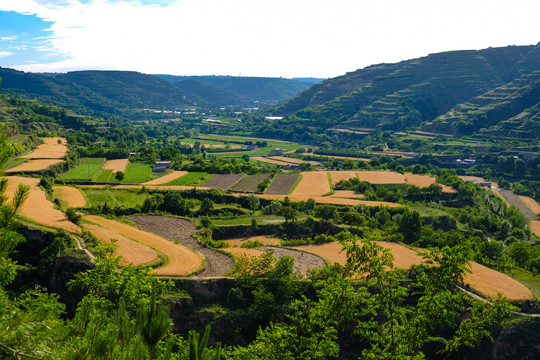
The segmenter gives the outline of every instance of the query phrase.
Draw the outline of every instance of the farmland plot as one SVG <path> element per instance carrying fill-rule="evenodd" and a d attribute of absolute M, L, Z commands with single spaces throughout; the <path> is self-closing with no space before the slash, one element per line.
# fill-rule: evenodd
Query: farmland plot
<path fill-rule="evenodd" d="M 298 174 L 280 174 L 275 176 L 273 180 L 265 192 L 265 194 L 278 194 L 283 195 L 287 195 L 297 181 L 300 175 Z"/>
<path fill-rule="evenodd" d="M 332 184 L 333 186 L 337 183 L 342 180 L 349 180 L 349 179 L 357 177 L 356 172 L 352 171 L 330 171 L 329 173 L 331 178 Z"/>
<path fill-rule="evenodd" d="M 108 160 L 103 166 L 103 170 L 112 170 L 112 173 L 116 173 L 120 171 L 124 172 L 128 164 L 129 160 L 127 159 L 115 159 L 111 160 Z"/>
<path fill-rule="evenodd" d="M 123 182 L 126 183 L 141 183 L 146 181 L 150 179 L 152 170 L 151 166 L 147 164 L 139 163 L 130 163 L 127 168 Z"/>
<path fill-rule="evenodd" d="M 70 207 L 83 207 L 86 205 L 86 201 L 80 190 L 76 188 L 68 186 L 55 186 L 53 189 L 55 197 L 64 202 Z"/>
<path fill-rule="evenodd" d="M 529 197 L 520 195 L 518 196 L 525 205 L 535 214 L 540 214 L 540 205 L 533 199 Z"/>
<path fill-rule="evenodd" d="M 182 177 L 188 173 L 187 171 L 174 171 L 169 174 L 163 176 L 143 183 L 145 185 L 161 185 L 166 184 L 175 180 Z"/>
<path fill-rule="evenodd" d="M 270 179 L 270 175 L 266 174 L 258 174 L 254 175 L 248 175 L 244 177 L 230 188 L 230 190 L 244 192 L 258 192 L 258 185 L 264 181 Z"/>
<path fill-rule="evenodd" d="M 6 173 L 27 172 L 35 172 L 47 169 L 48 168 L 53 165 L 55 165 L 64 162 L 60 159 L 36 159 L 34 160 L 30 160 L 16 166 L 5 171 Z"/>
<path fill-rule="evenodd" d="M 286 166 L 291 164 L 283 161 L 265 157 L 258 156 L 254 156 L 249 158 L 252 160 L 257 161 L 258 161 L 275 165 Z"/>
<path fill-rule="evenodd" d="M 384 171 L 358 171 L 357 175 L 360 181 L 366 181 L 372 184 L 401 184 L 405 183 L 405 179 L 404 175 L 396 172 Z"/>
<path fill-rule="evenodd" d="M 88 221 L 109 229 L 149 247 L 164 255 L 168 259 L 165 266 L 158 268 L 153 271 L 156 275 L 169 276 L 186 276 L 191 274 L 202 267 L 202 256 L 181 245 L 178 245 L 159 236 L 121 223 L 98 216 L 92 215 L 85 215 L 83 218 Z"/>
<path fill-rule="evenodd" d="M 291 195 L 298 196 L 321 196 L 326 194 L 331 191 L 327 173 L 325 172 L 302 172 L 302 178 L 300 182 L 292 193 Z"/>
<path fill-rule="evenodd" d="M 203 185 L 205 187 L 212 188 L 216 188 L 227 189 L 233 185 L 245 176 L 244 174 L 215 174 L 210 180 L 206 181 Z"/>
<path fill-rule="evenodd" d="M 30 194 L 20 210 L 19 214 L 37 223 L 47 227 L 58 229 L 62 229 L 75 234 L 81 234 L 81 229 L 67 219 L 64 213 L 54 208 L 54 204 L 47 199 L 45 193 L 38 186 L 40 180 L 36 178 L 15 177 L 7 177 L 8 181 L 6 192 L 7 199 L 11 199 L 19 183 L 22 183 L 30 186 Z"/>
<path fill-rule="evenodd" d="M 81 164 L 77 167 L 72 169 L 67 172 L 60 175 L 60 180 L 85 180 L 89 181 L 93 179 L 93 178 L 97 172 L 102 166 L 105 160 L 104 158 L 80 158 Z"/>
<path fill-rule="evenodd" d="M 22 158 L 35 159 L 63 159 L 63 158 L 67 152 L 67 148 L 66 146 L 67 142 L 65 138 L 54 137 L 50 138 L 49 137 L 43 138 L 44 144 L 39 145 L 36 150 L 29 154 L 20 157 Z M 58 142 L 60 139 L 60 145 Z"/>

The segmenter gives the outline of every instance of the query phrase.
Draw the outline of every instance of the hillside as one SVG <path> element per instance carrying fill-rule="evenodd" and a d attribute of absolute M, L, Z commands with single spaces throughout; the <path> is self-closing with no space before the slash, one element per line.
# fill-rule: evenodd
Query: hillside
<path fill-rule="evenodd" d="M 517 80 L 540 69 L 540 46 L 514 46 L 481 50 L 454 51 L 439 53 L 397 63 L 375 65 L 334 78 L 315 85 L 286 102 L 274 110 L 275 115 L 295 115 L 301 118 L 313 120 L 323 127 L 339 126 L 344 127 L 376 127 L 384 129 L 405 130 L 421 126 L 450 111 L 460 104 L 481 96 L 485 96 L 484 100 L 495 99 L 488 93 L 507 84 L 515 91 L 521 86 L 535 87 L 526 80 Z M 505 118 L 502 111 L 480 127 L 486 127 L 514 116 L 536 103 L 532 99 L 519 103 L 515 103 L 511 110 L 507 109 Z M 457 124 L 436 127 L 438 131 L 456 132 Z M 518 93 L 529 93 L 534 96 L 534 90 L 522 89 Z M 468 111 L 476 112 L 469 105 Z M 481 106 L 488 106 L 485 100 Z M 468 131 L 475 131 L 480 128 L 475 128 Z"/>
<path fill-rule="evenodd" d="M 277 78 L 254 77 L 216 76 L 184 76 L 156 75 L 156 76 L 174 83 L 178 83 L 187 80 L 196 80 L 213 87 L 231 92 L 250 99 L 254 102 L 270 103 L 274 103 L 286 100 L 296 95 L 300 92 L 308 88 L 315 83 L 319 82 L 322 79 L 306 78 L 293 79 Z"/>
<path fill-rule="evenodd" d="M 237 94 L 233 92 L 215 87 L 194 79 L 189 79 L 174 83 L 180 90 L 197 96 L 209 103 L 218 106 L 248 106 L 253 104 L 255 100 L 242 95 Z"/>

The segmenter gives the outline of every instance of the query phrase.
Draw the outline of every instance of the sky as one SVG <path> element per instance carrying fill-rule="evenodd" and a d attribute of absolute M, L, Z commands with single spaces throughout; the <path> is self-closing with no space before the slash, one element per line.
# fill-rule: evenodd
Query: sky
<path fill-rule="evenodd" d="M 513 45 L 529 45 L 540 43 L 540 0 L 446 0 L 140 0 L 0 0 L 0 66 L 31 72 L 62 72 L 87 69 L 130 70 L 151 74 L 255 76 L 280 77 L 333 77 L 374 64 L 397 62 L 443 51 L 486 48 Z"/>

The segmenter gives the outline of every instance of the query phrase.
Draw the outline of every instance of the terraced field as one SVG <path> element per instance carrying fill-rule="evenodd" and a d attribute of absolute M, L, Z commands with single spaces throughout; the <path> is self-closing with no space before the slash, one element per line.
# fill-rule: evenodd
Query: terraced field
<path fill-rule="evenodd" d="M 216 174 L 209 180 L 202 185 L 205 187 L 212 188 L 216 188 L 227 189 L 233 185 L 245 176 L 244 174 Z"/>
<path fill-rule="evenodd" d="M 254 193 L 259 191 L 258 189 L 258 185 L 266 180 L 270 179 L 270 174 L 256 174 L 254 175 L 248 175 L 244 177 L 230 188 L 230 190 L 235 191 L 246 192 L 250 192 Z"/>
<path fill-rule="evenodd" d="M 55 197 L 67 204 L 67 206 L 76 208 L 79 207 L 84 207 L 86 204 L 86 200 L 79 189 L 73 187 L 67 186 L 54 186 L 53 193 Z"/>
<path fill-rule="evenodd" d="M 270 195 L 274 194 L 285 195 L 289 193 L 292 188 L 298 180 L 301 174 L 279 174 L 274 177 L 274 179 L 264 193 Z"/>

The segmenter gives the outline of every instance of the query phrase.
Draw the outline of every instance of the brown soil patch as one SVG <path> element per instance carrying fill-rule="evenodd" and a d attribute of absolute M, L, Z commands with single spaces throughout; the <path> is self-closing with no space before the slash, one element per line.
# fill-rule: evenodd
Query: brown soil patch
<path fill-rule="evenodd" d="M 327 173 L 329 173 L 333 185 L 335 186 L 335 184 L 342 180 L 349 180 L 349 179 L 357 177 L 356 172 L 352 171 L 331 171 Z"/>
<path fill-rule="evenodd" d="M 191 236 L 196 229 L 195 225 L 185 220 L 179 218 L 164 216 L 131 216 L 126 218 L 135 222 L 139 228 L 144 230 L 174 241 L 178 241 L 183 245 L 193 250 L 202 253 L 208 263 L 204 271 L 193 277 L 200 278 L 222 276 L 226 275 L 232 268 L 233 264 L 233 260 L 228 256 L 214 250 L 205 247 L 201 245 Z"/>
<path fill-rule="evenodd" d="M 6 173 L 25 172 L 34 172 L 44 170 L 53 165 L 58 164 L 63 162 L 65 160 L 53 159 L 39 159 L 35 160 L 30 160 L 5 171 Z"/>
<path fill-rule="evenodd" d="M 257 236 L 245 237 L 235 238 L 224 240 L 229 246 L 230 247 L 239 247 L 244 243 L 248 241 L 258 241 L 262 243 L 264 245 L 275 245 L 279 246 L 281 244 L 279 239 L 275 237 L 271 236 L 264 235 L 262 236 Z"/>
<path fill-rule="evenodd" d="M 124 265 L 131 264 L 134 266 L 148 264 L 158 259 L 158 255 L 156 251 L 147 246 L 143 245 L 116 232 L 94 224 L 85 224 L 82 226 L 100 241 L 106 244 L 111 244 L 112 238 L 117 240 L 115 244 L 116 247 L 115 254 L 122 257 L 122 261 Z"/>
<path fill-rule="evenodd" d="M 128 164 L 129 160 L 127 159 L 115 159 L 113 160 L 108 160 L 103 166 L 103 170 L 112 170 L 113 174 L 114 173 L 120 172 L 118 171 L 124 172 Z"/>
<path fill-rule="evenodd" d="M 356 173 L 360 181 L 366 181 L 372 184 L 400 184 L 405 183 L 405 179 L 404 175 L 396 172 L 384 171 L 361 171 Z"/>
<path fill-rule="evenodd" d="M 408 184 L 413 185 L 420 187 L 427 187 L 432 184 L 436 183 L 436 178 L 431 176 L 425 175 L 406 173 L 405 175 L 404 173 L 405 179 L 405 180 Z"/>
<path fill-rule="evenodd" d="M 153 271 L 156 275 L 169 276 L 186 276 L 191 274 L 197 270 L 202 266 L 202 257 L 198 254 L 181 245 L 176 244 L 160 236 L 111 220 L 99 216 L 91 215 L 86 215 L 82 217 L 87 221 L 95 223 L 101 226 L 119 233 L 142 244 L 150 247 L 162 254 L 167 258 L 167 264 L 162 267 L 158 268 Z"/>
<path fill-rule="evenodd" d="M 536 220 L 534 220 L 529 222 L 529 227 L 532 233 L 533 233 L 537 236 L 540 237 L 540 221 Z"/>
<path fill-rule="evenodd" d="M 171 173 L 163 176 L 156 179 L 151 180 L 147 182 L 143 183 L 143 185 L 160 185 L 168 183 L 177 179 L 187 174 L 189 172 L 185 171 L 174 171 Z"/>
<path fill-rule="evenodd" d="M 23 216 L 39 224 L 56 229 L 63 229 L 71 233 L 80 234 L 82 233 L 79 227 L 67 220 L 67 219 L 64 213 L 54 208 L 54 204 L 47 199 L 45 194 L 38 186 L 40 180 L 36 178 L 30 178 L 14 176 L 12 177 L 6 177 L 8 180 L 8 186 L 6 192 L 7 199 L 11 199 L 19 183 L 29 185 L 31 189 L 28 197 L 26 201 L 19 212 L 19 215 Z"/>
<path fill-rule="evenodd" d="M 302 172 L 302 178 L 300 182 L 292 193 L 291 195 L 296 196 L 321 196 L 330 192 L 331 191 L 328 179 L 328 176 L 326 172 Z"/>
<path fill-rule="evenodd" d="M 67 142 L 65 138 L 54 137 L 52 138 L 42 138 L 44 144 L 39 145 L 36 150 L 29 154 L 20 157 L 22 158 L 37 159 L 62 159 L 65 155 L 67 151 L 67 147 L 66 146 Z M 58 144 L 58 140 L 61 140 L 61 144 Z"/>
<path fill-rule="evenodd" d="M 257 248 L 266 251 L 272 251 L 274 256 L 279 259 L 283 256 L 288 256 L 292 257 L 295 261 L 293 267 L 294 270 L 301 273 L 303 276 L 307 275 L 308 271 L 312 269 L 317 269 L 326 266 L 325 260 L 320 257 L 316 255 L 305 252 L 289 249 L 277 247 L 267 246 Z"/>
<path fill-rule="evenodd" d="M 308 163 L 315 166 L 320 166 L 321 164 L 320 162 L 314 161 L 307 161 L 295 158 L 286 157 L 280 156 L 273 156 L 268 158 L 271 159 L 279 161 L 283 161 L 283 162 L 295 165 L 303 164 L 304 163 Z"/>
<path fill-rule="evenodd" d="M 299 178 L 299 174 L 280 174 L 275 176 L 273 180 L 265 192 L 267 194 L 277 194 L 284 195 L 288 193 L 294 185 Z"/>
<path fill-rule="evenodd" d="M 511 301 L 527 300 L 533 298 L 531 291 L 525 286 L 517 281 L 506 275 L 474 262 L 471 262 L 471 267 L 472 273 L 468 273 L 464 279 L 464 283 L 479 291 L 483 294 L 492 298 L 497 298 L 497 293 L 500 292 Z"/>
<path fill-rule="evenodd" d="M 83 207 L 86 205 L 86 201 L 79 189 L 69 186 L 55 186 L 53 190 L 54 192 L 54 196 L 67 204 L 67 206 L 76 208 L 79 207 Z"/>
<path fill-rule="evenodd" d="M 217 174 L 204 183 L 204 186 L 210 188 L 214 187 L 223 189 L 227 189 L 244 177 L 244 174 Z"/>
<path fill-rule="evenodd" d="M 518 195 L 518 196 L 527 207 L 535 214 L 540 214 L 540 206 L 535 200 L 531 198 L 526 196 Z"/>
<path fill-rule="evenodd" d="M 329 243 L 321 244 L 314 245 L 314 244 L 297 246 L 293 247 L 298 250 L 308 252 L 319 256 L 327 260 L 332 264 L 337 263 L 343 265 L 345 264 L 347 259 L 346 252 L 342 251 L 343 246 L 337 242 L 333 242 Z"/>

